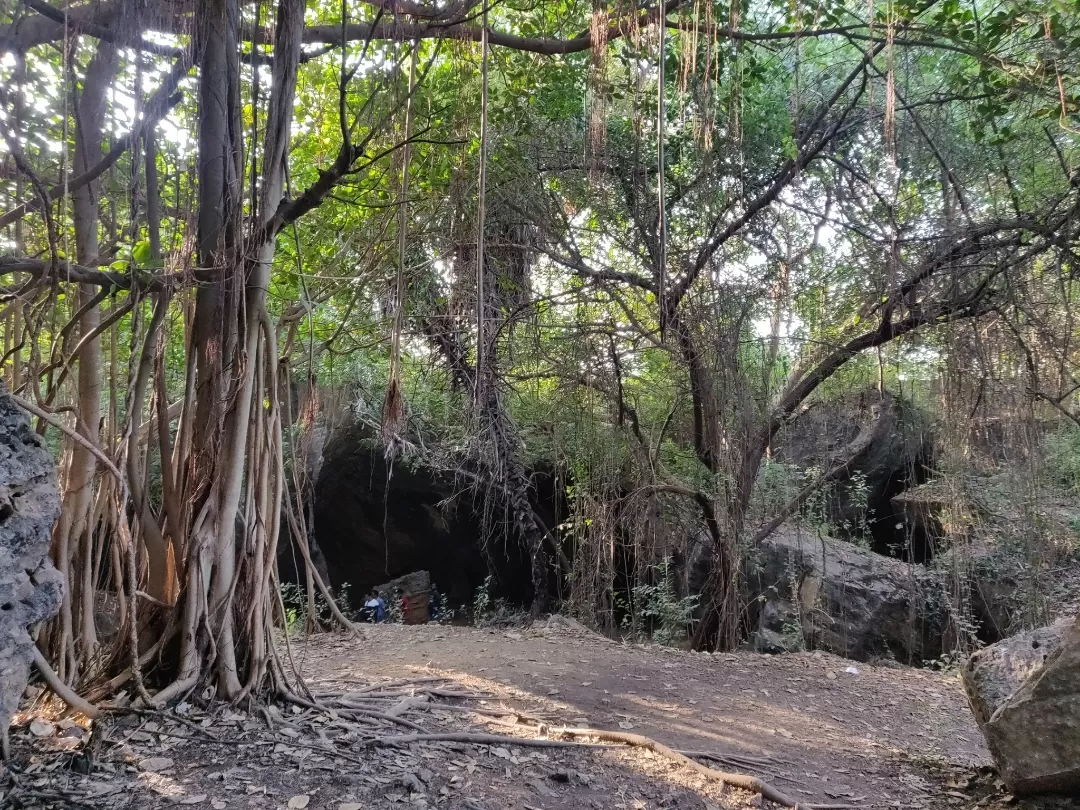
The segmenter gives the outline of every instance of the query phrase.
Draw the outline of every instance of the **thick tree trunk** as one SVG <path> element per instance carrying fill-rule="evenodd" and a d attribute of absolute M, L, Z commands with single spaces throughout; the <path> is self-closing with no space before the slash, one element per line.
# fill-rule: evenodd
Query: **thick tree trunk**
<path fill-rule="evenodd" d="M 277 345 L 265 304 L 274 255 L 274 231 L 264 227 L 253 228 L 257 242 L 241 249 L 239 224 L 242 166 L 240 158 L 239 87 L 234 61 L 238 15 L 235 0 L 203 0 L 200 9 L 204 47 L 201 59 L 199 130 L 200 149 L 198 246 L 201 266 L 215 269 L 213 281 L 200 288 L 196 298 L 189 370 L 194 412 L 191 461 L 187 466 L 188 542 L 185 612 L 180 676 L 170 695 L 212 671 L 219 697 L 233 700 L 261 683 L 267 671 L 270 583 L 281 498 L 281 427 L 275 404 Z M 284 167 L 300 53 L 304 0 L 284 0 L 279 7 L 269 110 L 267 118 L 260 205 L 264 224 L 274 215 L 284 187 Z M 204 625 L 213 639 L 202 636 Z"/>

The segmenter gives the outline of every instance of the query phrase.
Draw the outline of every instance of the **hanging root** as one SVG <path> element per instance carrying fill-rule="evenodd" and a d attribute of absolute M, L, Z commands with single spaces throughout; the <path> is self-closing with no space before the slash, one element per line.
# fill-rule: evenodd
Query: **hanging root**
<path fill-rule="evenodd" d="M 381 420 L 381 429 L 384 446 L 387 453 L 391 454 L 401 440 L 403 433 L 405 421 L 405 413 L 404 400 L 399 379 L 396 375 L 391 375 L 383 405 Z"/>
<path fill-rule="evenodd" d="M 598 175 L 599 164 L 606 140 L 606 101 L 607 55 L 609 20 L 607 12 L 599 0 L 595 0 L 590 25 L 592 63 L 589 74 L 588 87 L 588 123 L 587 138 L 591 172 Z"/>

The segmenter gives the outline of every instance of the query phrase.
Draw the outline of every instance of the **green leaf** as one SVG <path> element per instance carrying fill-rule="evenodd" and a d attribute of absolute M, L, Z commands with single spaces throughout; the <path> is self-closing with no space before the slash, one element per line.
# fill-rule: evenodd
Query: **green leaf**
<path fill-rule="evenodd" d="M 132 255 L 135 262 L 139 264 L 147 264 L 151 258 L 151 247 L 148 239 L 144 239 L 134 245 L 132 251 Z"/>

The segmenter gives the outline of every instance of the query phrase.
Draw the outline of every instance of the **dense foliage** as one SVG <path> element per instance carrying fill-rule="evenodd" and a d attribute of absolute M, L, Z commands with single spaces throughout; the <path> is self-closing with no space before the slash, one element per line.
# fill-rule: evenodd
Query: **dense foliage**
<path fill-rule="evenodd" d="M 63 613 L 42 640 L 62 677 L 102 693 L 155 668 L 163 700 L 208 681 L 230 699 L 267 685 L 292 690 L 269 631 L 286 620 L 273 573 L 277 543 L 294 542 L 307 556 L 310 432 L 335 401 L 349 400 L 392 456 L 460 470 L 490 509 L 505 509 L 532 562 L 535 612 L 553 591 L 597 625 L 613 622 L 615 550 L 631 537 L 642 589 L 670 551 L 671 536 L 705 533 L 714 551 L 694 643 L 729 646 L 739 640 L 739 565 L 746 548 L 802 508 L 834 473 L 781 489 L 765 487 L 774 436 L 808 401 L 870 386 L 893 387 L 955 415 L 991 406 L 1076 423 L 1080 409 L 1076 343 L 1080 20 L 1065 0 L 693 3 L 450 3 L 196 0 L 179 4 L 114 0 L 56 7 L 42 0 L 8 0 L 0 12 L 0 112 L 5 137 L 0 175 L 5 379 L 63 455 L 65 499 L 54 555 L 71 582 Z M 573 511 L 558 533 L 543 527 L 529 502 L 529 466 L 540 459 L 557 464 Z M 124 644 L 102 648 L 95 627 L 95 600 L 105 591 L 120 602 Z M 327 586 L 309 572 L 308 599 Z"/>

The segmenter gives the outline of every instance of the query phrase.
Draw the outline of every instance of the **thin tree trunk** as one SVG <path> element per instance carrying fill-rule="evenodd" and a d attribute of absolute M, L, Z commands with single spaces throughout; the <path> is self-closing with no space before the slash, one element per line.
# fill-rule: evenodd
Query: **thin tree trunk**
<path fill-rule="evenodd" d="M 57 566 L 67 582 L 78 586 L 78 590 L 66 589 L 60 615 L 59 647 L 52 650 L 58 663 L 59 676 L 69 682 L 75 677 L 76 653 L 85 665 L 97 646 L 92 584 L 86 571 L 72 577 L 71 566 L 77 563 L 90 568 L 93 557 L 93 527 L 90 522 L 94 496 L 95 458 L 82 445 L 73 444 L 64 474 L 62 516 L 54 531 L 54 547 Z M 90 62 L 75 107 L 75 134 L 74 171 L 80 174 L 99 161 L 102 149 L 102 130 L 107 91 L 116 71 L 115 49 L 111 43 L 101 41 Z M 102 358 L 100 337 L 97 333 L 100 322 L 100 310 L 94 301 L 100 291 L 92 285 L 80 285 L 77 301 L 80 312 L 79 331 L 82 338 L 78 355 L 78 418 L 76 429 L 92 443 L 98 445 L 102 387 L 101 374 Z M 86 267 L 96 264 L 99 251 L 98 239 L 99 211 L 95 184 L 91 183 L 76 190 L 71 197 L 77 261 Z M 74 623 L 76 598 L 78 602 L 78 639 L 76 644 Z"/>

